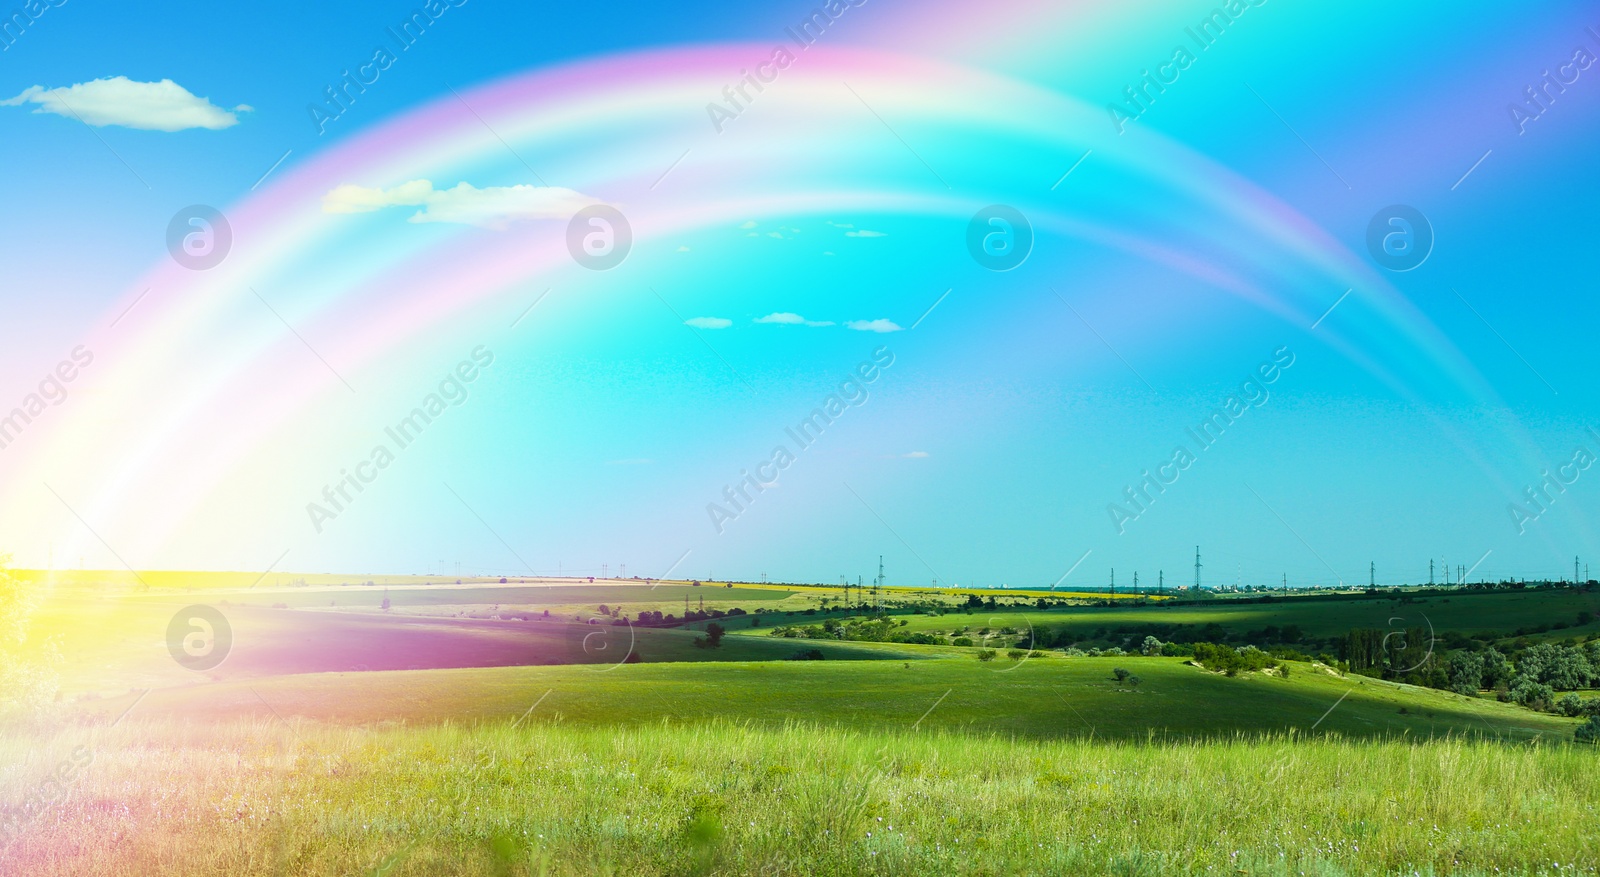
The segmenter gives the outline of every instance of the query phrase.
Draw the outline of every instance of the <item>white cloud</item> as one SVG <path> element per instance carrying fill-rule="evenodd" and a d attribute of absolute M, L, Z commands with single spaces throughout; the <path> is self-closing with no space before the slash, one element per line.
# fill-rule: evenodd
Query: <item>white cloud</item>
<path fill-rule="evenodd" d="M 922 451 L 913 451 L 902 455 L 903 458 L 910 459 L 922 459 L 927 458 L 930 456 L 928 452 Z"/>
<path fill-rule="evenodd" d="M 690 248 L 687 246 L 682 246 L 682 245 L 677 248 L 677 252 L 689 252 Z"/>
<path fill-rule="evenodd" d="M 816 321 L 808 320 L 800 315 L 790 312 L 777 312 L 755 319 L 756 323 L 768 324 L 799 325 L 814 327 L 824 327 L 836 325 L 831 321 Z"/>
<path fill-rule="evenodd" d="M 732 326 L 732 321 L 728 319 L 715 317 L 694 317 L 683 321 L 688 325 L 696 328 L 707 329 L 724 329 Z"/>
<path fill-rule="evenodd" d="M 854 228 L 853 224 L 845 223 L 838 223 L 828 220 L 827 223 L 828 225 L 840 228 Z"/>
<path fill-rule="evenodd" d="M 887 234 L 882 232 L 867 230 L 849 231 L 845 233 L 845 237 L 862 238 L 878 238 L 887 236 Z"/>
<path fill-rule="evenodd" d="M 845 324 L 847 328 L 859 331 L 868 331 L 880 333 L 886 333 L 902 331 L 902 327 L 887 319 L 876 319 L 869 321 L 863 321 L 859 320 L 849 321 Z"/>
<path fill-rule="evenodd" d="M 783 239 L 783 236 L 781 232 L 774 231 L 766 233 L 768 236 L 774 238 Z"/>
<path fill-rule="evenodd" d="M 503 231 L 511 221 L 534 219 L 564 219 L 583 207 L 602 202 L 567 188 L 524 185 L 478 188 L 464 182 L 450 189 L 437 190 L 429 180 L 414 180 L 389 189 L 371 188 L 344 183 L 323 196 L 322 210 L 326 213 L 356 213 L 371 212 L 394 206 L 423 208 L 407 219 L 414 223 L 441 222 L 465 224 Z"/>
<path fill-rule="evenodd" d="M 753 229 L 757 227 L 757 222 L 753 220 L 749 220 L 741 224 L 738 228 L 745 229 Z"/>
<path fill-rule="evenodd" d="M 139 82 L 118 76 L 52 89 L 37 85 L 29 87 L 13 98 L 0 102 L 0 106 L 18 106 L 28 103 L 37 105 L 34 113 L 50 113 L 81 120 L 87 124 L 98 127 L 114 125 L 137 129 L 171 132 L 194 128 L 217 130 L 238 124 L 237 112 L 250 112 L 251 106 L 240 104 L 230 111 L 212 104 L 208 99 L 196 96 L 169 79 L 153 82 Z"/>

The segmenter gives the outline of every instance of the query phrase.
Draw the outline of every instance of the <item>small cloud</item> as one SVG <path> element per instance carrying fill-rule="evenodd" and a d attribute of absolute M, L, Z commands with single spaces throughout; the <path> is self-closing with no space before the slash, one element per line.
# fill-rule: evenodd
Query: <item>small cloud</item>
<path fill-rule="evenodd" d="M 169 79 L 153 82 L 140 82 L 118 76 L 52 89 L 34 85 L 9 100 L 0 101 L 0 106 L 19 106 L 25 103 L 37 104 L 34 114 L 50 113 L 82 121 L 97 128 L 112 125 L 138 129 L 171 132 L 194 128 L 218 130 L 238 124 L 236 113 L 250 111 L 251 107 L 242 104 L 229 111 L 193 94 Z"/>
<path fill-rule="evenodd" d="M 835 254 L 834 252 L 830 251 L 824 251 L 823 250 L 822 255 L 829 256 L 834 256 Z"/>
<path fill-rule="evenodd" d="M 643 458 L 631 458 L 627 459 L 623 459 L 608 461 L 607 465 L 631 466 L 632 465 L 649 465 L 655 462 L 653 459 Z"/>
<path fill-rule="evenodd" d="M 846 327 L 852 330 L 882 333 L 888 333 L 902 331 L 902 327 L 887 319 L 879 319 L 868 321 L 855 320 L 846 322 Z"/>
<path fill-rule="evenodd" d="M 769 233 L 768 231 L 767 236 L 774 238 L 783 239 L 783 236 L 780 232 L 774 231 Z"/>
<path fill-rule="evenodd" d="M 443 222 L 471 225 L 503 231 L 511 221 L 533 219 L 562 219 L 587 206 L 602 202 L 567 188 L 524 185 L 478 188 L 463 182 L 451 189 L 437 190 L 429 180 L 414 180 L 389 189 L 371 188 L 348 184 L 341 185 L 324 195 L 321 209 L 326 213 L 365 213 L 396 206 L 423 208 L 407 219 L 413 223 Z"/>
<path fill-rule="evenodd" d="M 684 321 L 686 325 L 697 328 L 706 329 L 724 329 L 732 326 L 732 321 L 728 319 L 715 317 L 693 317 Z"/>
<path fill-rule="evenodd" d="M 757 222 L 753 220 L 749 220 L 741 224 L 739 228 L 748 230 L 749 229 L 753 229 L 757 227 Z"/>
<path fill-rule="evenodd" d="M 845 237 L 860 238 L 878 238 L 887 236 L 887 234 L 882 232 L 867 230 L 849 231 L 845 233 Z"/>
<path fill-rule="evenodd" d="M 790 312 L 776 312 L 757 319 L 753 322 L 764 324 L 801 325 L 812 327 L 826 327 L 836 325 L 831 321 L 816 321 L 808 320 L 800 315 Z"/>
<path fill-rule="evenodd" d="M 834 227 L 847 229 L 854 228 L 853 224 L 845 223 L 837 223 L 830 220 L 826 222 L 827 224 Z"/>
<path fill-rule="evenodd" d="M 679 252 L 689 252 L 690 248 L 686 246 L 679 246 L 676 251 Z"/>
<path fill-rule="evenodd" d="M 900 456 L 906 459 L 924 459 L 930 456 L 926 451 L 911 451 Z"/>

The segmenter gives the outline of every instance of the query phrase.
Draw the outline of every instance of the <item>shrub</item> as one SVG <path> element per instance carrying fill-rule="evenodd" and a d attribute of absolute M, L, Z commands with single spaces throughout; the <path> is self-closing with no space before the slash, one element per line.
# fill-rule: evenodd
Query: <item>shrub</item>
<path fill-rule="evenodd" d="M 1132 687 L 1136 687 L 1141 684 L 1142 680 L 1138 675 L 1130 675 L 1125 680 L 1126 684 Z"/>
<path fill-rule="evenodd" d="M 1146 656 L 1154 656 L 1162 653 L 1163 644 L 1159 639 L 1154 636 L 1146 636 L 1140 648 L 1140 653 Z"/>
<path fill-rule="evenodd" d="M 824 660 L 825 656 L 821 650 L 813 648 L 805 650 L 798 651 L 789 656 L 787 660 L 805 661 L 820 660 Z"/>
<path fill-rule="evenodd" d="M 974 641 L 970 637 L 963 636 L 954 638 L 951 643 L 953 646 L 964 647 L 970 647 L 974 645 Z"/>
<path fill-rule="evenodd" d="M 1584 699 L 1575 694 L 1569 693 L 1556 700 L 1555 710 L 1566 717 L 1578 717 L 1583 715 L 1585 711 L 1585 704 Z"/>
<path fill-rule="evenodd" d="M 995 650 L 986 648 L 978 651 L 977 656 L 978 660 L 986 662 L 994 660 L 997 654 Z"/>
<path fill-rule="evenodd" d="M 1016 648 L 1008 650 L 1007 655 L 1008 658 L 1013 661 L 1019 661 L 1028 656 L 1028 652 L 1021 649 L 1014 649 Z"/>
<path fill-rule="evenodd" d="M 1574 737 L 1576 742 L 1592 744 L 1600 743 L 1600 716 L 1590 716 L 1587 721 L 1575 730 Z"/>
<path fill-rule="evenodd" d="M 1113 670 L 1113 676 L 1117 682 L 1125 682 L 1132 675 L 1130 671 L 1124 668 L 1118 667 Z"/>
<path fill-rule="evenodd" d="M 1518 676 L 1511 686 L 1508 697 L 1511 701 L 1534 710 L 1547 711 L 1552 708 L 1554 690 L 1549 685 L 1538 682 L 1531 676 Z"/>

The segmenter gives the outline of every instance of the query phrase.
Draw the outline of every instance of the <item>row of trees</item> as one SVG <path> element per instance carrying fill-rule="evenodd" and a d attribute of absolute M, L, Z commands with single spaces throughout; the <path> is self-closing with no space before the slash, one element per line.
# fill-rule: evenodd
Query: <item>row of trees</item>
<path fill-rule="evenodd" d="M 785 638 L 824 639 L 848 641 L 885 642 L 936 645 L 946 644 L 944 638 L 928 633 L 902 630 L 909 624 L 905 619 L 896 620 L 885 616 L 865 619 L 826 619 L 821 625 L 785 626 L 775 628 L 772 635 Z"/>
<path fill-rule="evenodd" d="M 1439 641 L 1422 628 L 1402 630 L 1358 629 L 1350 631 L 1342 645 L 1344 659 L 1352 672 L 1451 691 L 1470 697 L 1486 690 L 1497 692 L 1499 699 L 1538 710 L 1557 712 L 1572 716 L 1600 714 L 1600 699 L 1586 700 L 1572 694 L 1558 698 L 1557 693 L 1592 688 L 1600 679 L 1600 641 L 1592 641 L 1582 646 L 1541 642 L 1508 655 L 1495 647 L 1469 641 L 1469 647 L 1436 652 Z"/>

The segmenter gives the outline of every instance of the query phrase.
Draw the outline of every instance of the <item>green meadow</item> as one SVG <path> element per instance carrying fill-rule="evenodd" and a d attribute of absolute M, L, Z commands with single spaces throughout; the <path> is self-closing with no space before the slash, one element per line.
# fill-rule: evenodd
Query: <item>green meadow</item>
<path fill-rule="evenodd" d="M 69 798 L 27 824 L 0 856 L 7 873 L 129 877 L 152 875 L 841 875 L 845 874 L 1098 875 L 1236 874 L 1297 875 L 1593 873 L 1600 849 L 1593 827 L 1600 798 L 1592 752 L 1561 746 L 1459 738 L 1374 740 L 1280 734 L 1200 740 L 1034 740 L 924 728 L 894 731 L 718 721 L 621 727 L 540 720 L 364 727 L 259 719 L 197 724 L 136 721 L 0 743 L 8 797 L 78 745 L 92 749 L 93 761 L 78 774 Z"/>
<path fill-rule="evenodd" d="M 1464 694 L 1362 676 L 1303 659 L 1227 676 L 1179 656 L 1086 656 L 1058 651 L 774 637 L 775 628 L 845 620 L 836 590 L 797 587 L 478 582 L 440 587 L 383 587 L 319 582 L 284 590 L 64 588 L 35 612 L 34 623 L 56 635 L 60 695 L 51 706 L 8 720 L 0 737 L 0 873 L 91 875 L 798 875 L 1533 874 L 1597 872 L 1600 751 L 1573 742 L 1580 720 L 1501 701 L 1492 691 Z M 1350 627 L 1383 627 L 1404 613 L 1424 614 L 1439 631 L 1584 640 L 1589 591 L 1534 590 L 1425 596 L 1056 606 L 956 608 L 964 594 L 930 605 L 927 592 L 887 592 L 891 629 L 1013 638 L 1033 627 L 1101 643 L 1140 637 L 1134 629 L 1216 625 L 1236 642 L 1269 625 L 1332 641 Z M 218 606 L 232 627 L 227 660 L 201 673 L 179 666 L 165 641 L 171 617 L 195 603 Z M 744 613 L 664 627 L 614 622 L 678 607 L 687 593 L 695 610 Z M 713 646 L 704 630 L 714 621 L 728 632 Z"/>

